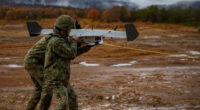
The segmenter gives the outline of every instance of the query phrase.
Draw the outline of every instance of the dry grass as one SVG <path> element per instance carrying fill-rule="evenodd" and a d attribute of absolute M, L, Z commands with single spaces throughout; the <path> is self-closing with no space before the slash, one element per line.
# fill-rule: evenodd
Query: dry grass
<path fill-rule="evenodd" d="M 196 32 L 198 29 L 194 27 L 190 26 L 191 27 L 187 26 L 183 26 L 174 24 L 160 23 L 143 22 L 129 22 L 125 23 L 121 22 L 108 23 L 100 21 L 94 21 L 94 22 L 87 19 L 79 19 L 79 21 L 82 26 L 83 27 L 87 25 L 89 25 L 88 29 L 89 28 L 92 28 L 92 24 L 94 28 L 103 29 L 112 29 L 116 26 L 118 25 L 119 26 L 119 30 L 124 30 L 124 25 L 128 23 L 133 23 L 137 26 L 135 27 L 141 28 L 139 27 L 148 28 L 154 28 L 167 29 L 165 30 L 169 29 L 171 30 L 175 29 L 181 31 L 185 31 L 190 32 L 188 31 Z M 52 28 L 55 22 L 56 18 L 52 18 L 54 19 L 44 19 L 36 21 L 39 22 L 40 25 L 45 28 Z M 27 22 L 24 20 L 14 20 L 10 21 L 6 20 L 0 20 L 0 25 L 12 24 L 13 25 L 20 24 L 24 24 Z"/>
<path fill-rule="evenodd" d="M 166 36 L 166 38 L 162 37 L 161 42 L 165 40 L 174 40 L 171 38 L 167 37 L 167 35 L 172 34 L 180 34 L 184 33 L 189 38 L 186 34 L 191 35 L 195 33 L 197 29 L 193 27 L 189 27 L 171 24 L 158 23 L 154 24 L 147 22 L 148 23 L 140 22 L 133 22 L 137 28 L 140 34 L 139 38 L 136 39 L 140 39 L 148 41 L 147 40 L 149 39 L 144 39 L 144 36 L 151 36 L 156 35 L 161 36 Z M 120 48 L 101 45 L 102 46 L 97 46 L 93 48 L 87 53 L 81 56 L 84 57 L 101 57 L 105 58 L 116 57 L 126 57 L 141 56 L 153 54 L 154 53 L 148 53 Z M 26 38 L 26 40 L 29 36 L 26 26 L 25 21 L 18 21 L 14 22 L 14 21 L 11 22 L 0 20 L 0 24 L 4 24 L 5 25 L 0 25 L 0 37 L 11 38 L 15 37 Z M 157 46 L 154 46 L 145 44 L 141 44 L 137 42 L 128 42 L 130 43 L 125 42 L 120 39 L 109 40 L 109 38 L 104 42 L 107 43 L 112 43 L 115 45 L 125 45 L 125 46 L 137 48 L 158 51 L 170 52 L 175 53 L 177 48 L 173 48 L 169 50 L 167 49 L 170 47 L 163 47 L 161 48 Z M 79 21 L 82 26 L 83 27 L 88 24 L 89 25 L 88 29 L 92 28 L 91 24 L 92 25 L 93 25 L 95 29 L 113 29 L 116 25 L 120 26 L 118 30 L 124 30 L 124 23 L 120 22 L 112 23 L 99 22 L 101 21 L 92 22 L 86 19 L 80 19 Z M 4 47 L 10 48 L 8 49 L 12 51 L 17 46 L 26 46 L 22 43 L 26 44 L 26 43 L 25 39 L 21 44 L 17 42 L 13 43 L 10 42 L 6 44 L 6 42 L 2 42 L 0 47 L 1 51 Z M 45 19 L 43 20 L 39 20 L 38 23 L 44 28 L 53 28 L 54 23 L 56 19 Z M 8 51 L 9 55 L 13 53 Z M 193 37 L 194 37 L 198 36 L 197 35 L 196 33 Z M 26 47 L 30 48 L 30 44 Z M 9 46 L 13 47 L 13 49 L 9 47 Z M 31 45 L 35 42 L 34 40 Z"/>
<path fill-rule="evenodd" d="M 0 50 L 1 50 L 0 52 L 0 56 L 5 56 L 3 57 L 7 56 L 5 57 L 12 56 L 24 56 L 27 52 L 33 45 L 35 43 L 27 42 L 17 42 L 3 41 L 5 42 L 0 42 L 1 43 Z"/>

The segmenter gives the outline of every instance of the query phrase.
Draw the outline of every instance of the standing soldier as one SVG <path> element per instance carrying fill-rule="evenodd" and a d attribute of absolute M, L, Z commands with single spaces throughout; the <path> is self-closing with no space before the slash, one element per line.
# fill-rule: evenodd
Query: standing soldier
<path fill-rule="evenodd" d="M 24 59 L 24 66 L 26 70 L 27 70 L 31 78 L 35 85 L 35 89 L 32 94 L 28 103 L 26 110 L 33 110 L 36 108 L 37 104 L 40 100 L 42 89 L 42 88 L 44 85 L 44 67 L 45 53 L 47 46 L 48 42 L 47 41 L 53 37 L 55 36 L 58 31 L 58 27 L 54 29 L 54 34 L 51 34 L 46 36 L 42 38 L 29 50 Z M 78 109 L 76 94 L 70 84 L 65 86 L 68 87 L 69 100 L 70 110 L 72 109 L 70 108 L 75 108 L 74 110 Z M 78 55 L 88 51 L 91 47 L 92 46 L 83 46 L 78 48 Z M 49 106 L 51 101 L 52 100 L 42 100 L 45 102 L 45 106 Z M 80 41 L 79 39 L 75 37 L 76 40 Z M 53 96 L 48 96 L 51 97 Z M 66 26 L 68 26 L 67 24 Z M 73 42 L 75 42 L 74 40 Z M 71 39 L 72 41 L 72 38 Z M 74 45 L 75 47 L 75 44 Z"/>
<path fill-rule="evenodd" d="M 24 59 L 24 65 L 25 69 L 26 69 L 35 85 L 35 89 L 32 94 L 28 103 L 26 110 L 34 110 L 38 103 L 40 99 L 42 90 L 42 86 L 44 82 L 43 71 L 44 65 L 44 61 L 46 46 L 47 45 L 46 38 L 48 37 L 43 37 L 29 50 Z"/>
<path fill-rule="evenodd" d="M 45 55 L 44 72 L 45 83 L 42 94 L 41 98 L 40 109 L 43 110 L 48 110 L 50 103 L 46 101 L 50 101 L 52 97 L 52 93 L 55 97 L 57 102 L 56 110 L 76 110 L 78 109 L 78 105 L 76 95 L 72 87 L 71 86 L 69 81 L 70 77 L 70 61 L 74 59 L 77 55 L 77 41 L 81 40 L 77 37 L 69 37 L 70 30 L 74 28 L 74 23 L 71 17 L 70 17 L 66 15 L 62 15 L 56 19 L 56 21 L 54 25 L 54 33 L 48 38 L 47 42 L 48 42 L 46 51 Z M 78 54 L 83 53 L 83 50 L 89 50 L 90 46 L 86 46 L 86 48 L 81 48 L 83 49 L 78 50 Z"/>

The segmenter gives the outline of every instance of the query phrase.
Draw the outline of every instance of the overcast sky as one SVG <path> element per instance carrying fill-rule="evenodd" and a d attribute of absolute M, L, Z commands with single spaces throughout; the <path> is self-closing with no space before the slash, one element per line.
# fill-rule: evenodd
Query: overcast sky
<path fill-rule="evenodd" d="M 140 8 L 143 8 L 147 6 L 155 4 L 164 5 L 164 4 L 167 5 L 176 3 L 182 1 L 200 1 L 200 0 L 127 0 L 128 2 L 129 1 L 133 2 L 137 4 L 138 4 Z M 126 1 L 124 0 L 121 1 Z"/>
<path fill-rule="evenodd" d="M 200 1 L 200 0 L 115 0 L 118 1 L 132 2 L 138 5 L 140 7 L 138 8 L 143 8 L 147 7 L 151 5 L 169 5 L 174 4 L 178 2 L 185 1 Z M 54 2 L 49 2 L 51 3 L 50 5 L 66 6 L 70 5 L 72 4 L 67 1 L 69 0 L 57 0 Z M 34 4 L 34 3 L 39 1 L 34 0 L 11 0 L 13 1 L 15 1 L 15 3 L 22 3 L 20 2 L 25 3 L 29 3 L 30 5 L 30 2 Z M 41 0 L 40 4 L 41 3 L 44 5 L 49 4 L 45 2 L 49 0 Z M 77 4 L 78 7 L 80 4 Z M 10 0 L 8 0 L 6 1 L 12 1 Z M 102 0 L 100 1 L 104 2 Z M 55 0 L 51 0 L 53 1 Z M 1 3 L 1 0 L 0 1 Z"/>

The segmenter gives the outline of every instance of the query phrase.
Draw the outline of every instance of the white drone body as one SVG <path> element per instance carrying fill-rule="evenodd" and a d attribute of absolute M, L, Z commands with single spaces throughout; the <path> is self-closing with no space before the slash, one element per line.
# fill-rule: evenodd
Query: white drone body
<path fill-rule="evenodd" d="M 70 36 L 74 36 L 81 37 L 84 43 L 93 45 L 95 42 L 99 42 L 99 44 L 102 44 L 103 42 L 103 38 L 105 37 L 122 38 L 127 38 L 127 41 L 131 41 L 135 40 L 138 36 L 139 35 L 134 25 L 132 24 L 126 24 L 125 26 L 126 30 L 125 32 L 121 31 L 116 31 L 117 27 L 113 30 L 107 30 L 91 29 L 72 29 L 70 33 Z M 27 25 L 30 36 L 36 36 L 42 34 L 48 34 L 53 33 L 53 29 L 42 29 L 40 25 L 36 22 L 27 22 Z"/>

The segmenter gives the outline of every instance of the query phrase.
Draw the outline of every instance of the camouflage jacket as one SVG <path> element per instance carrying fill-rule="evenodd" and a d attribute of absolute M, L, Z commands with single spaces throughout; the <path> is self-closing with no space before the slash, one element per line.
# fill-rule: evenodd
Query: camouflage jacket
<path fill-rule="evenodd" d="M 45 76 L 45 80 L 49 83 L 51 84 L 55 84 L 59 83 L 59 84 L 63 83 L 67 84 L 69 80 L 70 74 L 70 61 L 76 57 L 77 53 L 77 42 L 72 38 L 71 37 L 67 39 L 63 38 L 58 34 L 53 34 L 51 38 L 47 39 L 48 42 L 46 51 L 45 56 L 45 61 L 44 65 L 45 73 L 44 71 Z"/>
<path fill-rule="evenodd" d="M 42 38 L 29 50 L 25 56 L 24 61 L 24 66 L 25 64 L 29 65 L 34 64 L 39 64 L 44 65 L 45 55 L 45 53 L 47 45 L 47 40 L 52 37 L 53 34 L 49 34 L 51 35 L 48 35 Z M 82 46 L 78 48 L 77 52 L 77 56 L 78 56 L 88 51 L 90 49 L 86 46 Z"/>
<path fill-rule="evenodd" d="M 47 44 L 46 39 L 48 36 L 41 38 L 28 52 L 25 56 L 24 60 L 24 64 L 40 64 L 44 65 L 44 60 L 46 48 Z"/>

